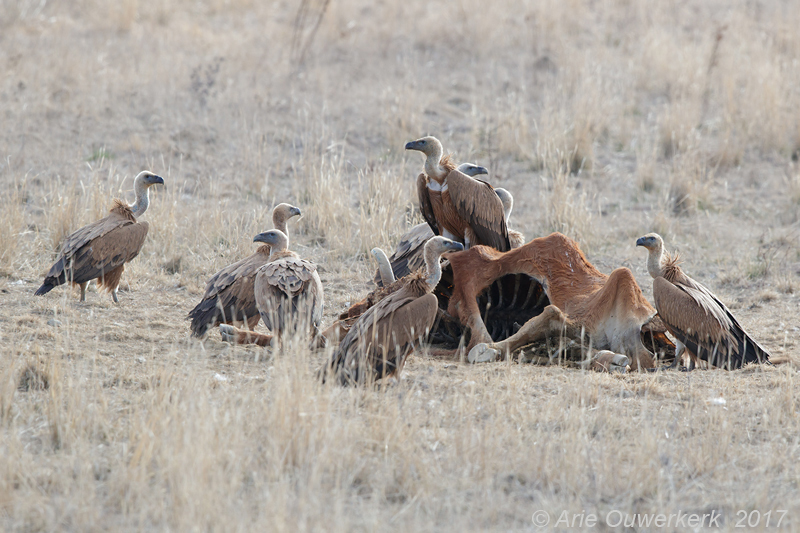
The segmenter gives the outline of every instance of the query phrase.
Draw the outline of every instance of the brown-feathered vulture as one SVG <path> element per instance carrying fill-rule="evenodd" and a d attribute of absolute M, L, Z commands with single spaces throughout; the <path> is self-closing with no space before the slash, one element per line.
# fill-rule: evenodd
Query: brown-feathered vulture
<path fill-rule="evenodd" d="M 362 384 L 399 374 L 407 356 L 429 332 L 437 316 L 438 302 L 433 292 L 441 277 L 440 255 L 446 252 L 463 250 L 462 244 L 440 236 L 430 238 L 425 247 L 426 269 L 418 271 L 400 280 L 404 285 L 366 311 L 355 323 L 342 340 L 326 369 L 334 374 L 340 384 Z"/>
<path fill-rule="evenodd" d="M 685 274 L 679 265 L 679 257 L 670 255 L 664 250 L 662 237 L 652 232 L 638 239 L 635 245 L 645 247 L 649 253 L 647 264 L 648 271 L 653 278 L 653 293 L 657 311 L 670 333 L 677 338 L 676 365 L 685 350 L 717 367 L 735 370 L 750 362 L 768 362 L 770 354 L 749 336 L 729 310 L 710 290 Z"/>
<path fill-rule="evenodd" d="M 429 136 L 406 144 L 404 149 L 421 151 L 426 156 L 424 172 L 418 176 L 417 186 L 421 212 L 434 233 L 464 243 L 466 248 L 476 245 L 486 245 L 503 252 L 508 251 L 510 246 L 502 204 L 490 184 L 470 177 L 458 170 L 448 157 L 443 157 L 443 148 L 438 139 Z"/>
<path fill-rule="evenodd" d="M 137 256 L 141 249 L 150 226 L 146 221 L 138 222 L 137 219 L 143 215 L 149 205 L 149 189 L 152 185 L 164 183 L 164 179 L 148 171 L 142 171 L 136 177 L 133 184 L 137 202 L 130 206 L 117 198 L 108 216 L 81 228 L 67 237 L 62 247 L 57 260 L 47 274 L 43 283 L 34 295 L 44 295 L 55 287 L 70 282 L 80 287 L 81 291 L 80 301 L 85 301 L 85 292 L 89 281 L 97 279 L 98 287 L 110 292 L 113 302 L 118 303 L 118 286 L 125 264 Z"/>
<path fill-rule="evenodd" d="M 507 227 L 508 226 L 511 213 L 513 209 L 513 197 L 510 192 L 503 188 L 494 188 L 495 192 L 502 202 Z M 511 249 L 515 249 L 520 247 L 526 243 L 524 235 L 519 231 L 508 229 L 508 232 Z"/>
<path fill-rule="evenodd" d="M 254 295 L 254 282 L 257 270 L 269 261 L 270 249 L 269 245 L 262 245 L 251 255 L 220 270 L 207 282 L 206 289 L 201 302 L 190 311 L 187 318 L 191 320 L 190 328 L 194 337 L 203 337 L 209 329 L 221 324 L 246 323 L 250 330 L 254 329 L 260 319 Z M 272 210 L 273 227 L 288 235 L 287 223 L 292 217 L 301 215 L 300 209 L 287 203 L 280 203 Z"/>
<path fill-rule="evenodd" d="M 401 237 L 395 251 L 389 259 L 395 278 L 399 279 L 425 266 L 423 249 L 425 244 L 434 234 L 430 225 L 426 222 L 414 226 Z M 484 167 L 469 163 L 463 163 L 457 167 L 459 171 L 471 177 L 479 175 L 488 175 L 488 170 Z M 381 281 L 381 275 L 379 270 L 374 277 L 374 281 L 380 288 L 387 285 Z"/>
<path fill-rule="evenodd" d="M 283 336 L 298 334 L 304 337 L 317 333 L 322 317 L 324 302 L 323 287 L 315 265 L 311 262 L 300 258 L 298 254 L 288 249 L 288 237 L 278 229 L 258 234 L 253 242 L 261 242 L 271 247 L 269 262 L 258 269 L 255 279 L 254 290 L 256 304 L 262 320 L 266 326 L 279 341 Z"/>

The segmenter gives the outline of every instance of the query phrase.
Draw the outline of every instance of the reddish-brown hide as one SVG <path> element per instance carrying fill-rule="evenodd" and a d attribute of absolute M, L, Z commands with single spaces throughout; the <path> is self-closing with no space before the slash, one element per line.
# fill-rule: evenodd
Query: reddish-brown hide
<path fill-rule="evenodd" d="M 607 349 L 628 355 L 634 368 L 651 368 L 655 366 L 655 359 L 642 342 L 643 327 L 656 312 L 643 295 L 630 270 L 624 267 L 616 269 L 609 276 L 599 272 L 585 257 L 576 242 L 561 234 L 555 233 L 549 236 L 535 239 L 520 248 L 503 253 L 484 246 L 477 246 L 465 251 L 449 255 L 452 272 L 452 293 L 448 305 L 448 313 L 470 329 L 469 349 L 481 343 L 491 344 L 493 340 L 481 315 L 480 298 L 505 276 L 522 274 L 531 278 L 527 299 L 539 283 L 544 291 L 547 301 L 540 297 L 539 309 L 533 310 L 534 315 L 540 313 L 542 305 L 551 304 L 567 315 L 569 322 L 587 333 L 595 349 Z M 520 305 L 523 297 L 517 294 L 515 302 L 505 302 L 506 306 Z M 490 312 L 484 306 L 485 317 Z M 503 298 L 501 289 L 497 298 Z M 521 292 L 512 290 L 511 295 Z"/>

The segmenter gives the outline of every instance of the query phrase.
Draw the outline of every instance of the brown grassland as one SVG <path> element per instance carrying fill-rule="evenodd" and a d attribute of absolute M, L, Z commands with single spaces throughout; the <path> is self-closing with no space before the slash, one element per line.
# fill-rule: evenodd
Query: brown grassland
<path fill-rule="evenodd" d="M 795 363 L 766 368 L 614 375 L 512 363 L 473 365 L 416 353 L 397 385 L 362 390 L 318 384 L 313 373 L 327 354 L 310 352 L 298 339 L 278 353 L 223 343 L 215 330 L 204 344 L 189 340 L 186 314 L 199 300 L 210 274 L 253 251 L 252 236 L 271 227 L 270 209 L 281 200 L 300 206 L 305 215 L 291 227 L 292 248 L 319 265 L 326 292 L 325 323 L 370 289 L 372 246 L 393 249 L 400 235 L 419 219 L 413 183 L 423 159 L 402 149 L 405 142 L 431 133 L 457 158 L 488 166 L 492 183 L 509 189 L 517 200 L 510 224 L 532 238 L 557 230 L 578 239 L 588 258 L 604 272 L 627 265 L 650 296 L 652 287 L 636 237 L 655 230 L 684 257 L 687 272 L 716 292 L 772 354 L 798 360 L 800 266 L 800 10 L 794 0 L 522 0 L 388 1 L 118 0 L 0 0 L 0 529 L 9 531 L 530 530 L 532 513 L 542 508 L 551 514 L 596 513 L 604 530 L 606 513 L 722 512 L 721 528 L 733 530 L 743 511 L 761 513 L 757 531 L 786 511 L 781 528 L 800 530 L 800 380 Z M 147 242 L 123 275 L 119 306 L 91 287 L 83 305 L 72 288 L 60 287 L 43 297 L 33 296 L 66 234 L 104 215 L 115 196 L 132 201 L 132 178 L 145 167 L 164 177 L 167 186 L 152 193 Z"/>

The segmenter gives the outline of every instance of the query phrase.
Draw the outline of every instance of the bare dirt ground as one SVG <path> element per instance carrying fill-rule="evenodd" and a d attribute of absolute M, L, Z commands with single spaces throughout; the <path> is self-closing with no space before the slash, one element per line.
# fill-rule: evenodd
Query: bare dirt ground
<path fill-rule="evenodd" d="M 476 365 L 415 354 L 398 384 L 371 391 L 319 385 L 313 375 L 327 354 L 311 353 L 298 342 L 277 353 L 225 344 L 214 331 L 203 345 L 189 340 L 185 314 L 198 302 L 210 274 L 253 251 L 252 236 L 270 227 L 270 208 L 280 201 L 294 203 L 306 214 L 291 227 L 293 249 L 319 264 L 326 293 L 325 323 L 369 289 L 371 246 L 393 249 L 399 236 L 419 218 L 413 189 L 422 158 L 402 150 L 405 141 L 436 134 L 457 159 L 487 165 L 491 181 L 516 195 L 511 225 L 531 238 L 558 230 L 578 239 L 589 259 L 605 272 L 628 265 L 647 294 L 652 293 L 643 250 L 634 248 L 636 237 L 655 230 L 685 258 L 684 268 L 728 303 L 745 327 L 776 356 L 798 359 L 800 262 L 800 12 L 793 1 L 546 0 L 527 2 L 274 2 L 235 0 L 139 2 L 1 0 L 0 13 L 0 526 L 7 531 L 208 530 L 505 530 L 554 529 L 563 512 L 599 516 L 598 524 L 575 529 L 622 530 L 615 512 L 639 518 L 661 513 L 717 513 L 722 530 L 748 523 L 757 530 L 780 527 L 800 529 L 800 388 L 795 364 L 739 370 L 616 375 L 507 363 Z M 164 177 L 166 185 L 151 196 L 149 239 L 123 275 L 119 306 L 92 288 L 83 304 L 67 286 L 33 297 L 64 236 L 107 212 L 115 195 L 132 201 L 132 178 L 145 167 Z M 534 524 L 533 513 L 548 512 L 551 522 Z"/>

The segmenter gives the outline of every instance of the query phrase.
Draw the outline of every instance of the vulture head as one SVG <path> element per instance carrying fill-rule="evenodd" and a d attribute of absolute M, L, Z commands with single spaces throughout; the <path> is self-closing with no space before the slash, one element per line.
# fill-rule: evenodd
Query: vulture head
<path fill-rule="evenodd" d="M 271 255 L 285 251 L 288 247 L 288 238 L 284 232 L 274 229 L 259 234 L 254 237 L 253 242 L 260 242 L 269 245 L 271 248 Z"/>
<path fill-rule="evenodd" d="M 463 163 L 457 167 L 459 171 L 471 177 L 474 177 L 478 175 L 488 175 L 489 173 L 485 167 L 468 163 Z"/>
<path fill-rule="evenodd" d="M 139 218 L 147 209 L 149 205 L 149 188 L 154 185 L 159 184 L 164 184 L 163 178 L 149 171 L 143 171 L 138 174 L 134 180 L 134 190 L 136 197 L 136 202 L 130 208 L 134 217 Z"/>
<path fill-rule="evenodd" d="M 653 278 L 661 276 L 663 271 L 664 256 L 663 241 L 662 237 L 655 233 L 649 233 L 637 239 L 636 246 L 641 246 L 647 249 L 649 253 L 647 265 L 648 271 Z"/>
<path fill-rule="evenodd" d="M 439 260 L 443 253 L 460 251 L 464 250 L 464 246 L 460 243 L 441 236 L 433 236 L 425 243 L 424 250 L 424 255 L 427 273 L 426 277 L 426 281 L 432 289 L 440 282 L 442 272 Z"/>
<path fill-rule="evenodd" d="M 415 150 L 421 152 L 427 156 L 436 155 L 438 151 L 438 156 L 441 156 L 443 152 L 443 148 L 441 142 L 436 138 L 432 136 L 427 136 L 420 139 L 406 143 L 405 148 L 407 150 Z"/>
<path fill-rule="evenodd" d="M 413 150 L 422 152 L 426 156 L 425 165 L 425 172 L 428 177 L 438 180 L 444 180 L 450 170 L 441 165 L 443 153 L 443 148 L 441 142 L 433 136 L 428 136 L 417 140 L 406 143 L 405 150 Z"/>
<path fill-rule="evenodd" d="M 426 256 L 430 252 L 437 255 L 440 255 L 444 253 L 451 252 L 462 251 L 464 248 L 463 244 L 441 236 L 434 236 L 427 241 L 424 248 L 426 252 Z"/>
<path fill-rule="evenodd" d="M 503 188 L 495 188 L 494 190 L 497 195 L 500 199 L 503 206 L 504 214 L 507 223 L 511 213 L 513 209 L 513 197 L 510 192 Z"/>
<path fill-rule="evenodd" d="M 277 227 L 283 227 L 289 219 L 295 216 L 301 216 L 302 214 L 300 209 L 287 203 L 280 203 L 273 210 L 273 224 Z"/>
<path fill-rule="evenodd" d="M 426 241 L 425 248 L 426 251 L 430 250 L 439 255 L 443 253 L 450 252 L 462 251 L 464 248 L 463 244 L 441 236 L 435 236 Z"/>
<path fill-rule="evenodd" d="M 641 246 L 647 249 L 652 253 L 655 252 L 660 253 L 663 248 L 663 240 L 661 236 L 655 233 L 649 233 L 639 238 L 636 242 L 636 246 Z"/>
<path fill-rule="evenodd" d="M 149 171 L 141 171 L 137 176 L 134 181 L 134 186 L 135 188 L 140 184 L 146 188 L 148 188 L 153 185 L 160 184 L 164 184 L 163 178 Z"/>

